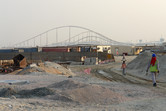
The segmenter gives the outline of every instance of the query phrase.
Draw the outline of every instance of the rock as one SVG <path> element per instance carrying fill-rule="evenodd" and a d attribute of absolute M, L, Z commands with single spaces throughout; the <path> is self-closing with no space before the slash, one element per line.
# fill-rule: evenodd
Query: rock
<path fill-rule="evenodd" d="M 8 107 L 12 108 L 13 106 L 12 105 L 8 105 Z"/>
<path fill-rule="evenodd" d="M 15 99 L 17 98 L 13 95 L 9 98 L 11 99 Z"/>
<path fill-rule="evenodd" d="M 72 78 L 72 76 L 68 76 L 68 78 Z"/>

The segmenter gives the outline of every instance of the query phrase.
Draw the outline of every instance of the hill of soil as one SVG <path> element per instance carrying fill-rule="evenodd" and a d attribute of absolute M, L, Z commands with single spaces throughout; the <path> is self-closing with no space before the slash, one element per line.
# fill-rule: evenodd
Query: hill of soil
<path fill-rule="evenodd" d="M 153 54 L 149 52 L 145 52 L 143 53 L 142 54 L 138 56 L 133 60 L 129 63 L 128 62 L 127 68 L 127 72 L 134 74 L 137 76 L 139 76 L 147 79 L 151 79 L 151 76 L 150 71 L 148 76 L 145 76 L 146 70 L 148 66 L 148 65 L 150 62 L 152 55 Z M 157 54 L 156 56 L 158 61 L 159 61 L 159 68 L 160 72 L 157 77 L 157 79 L 161 81 L 166 82 L 166 67 L 165 69 L 166 65 L 166 55 L 161 55 Z"/>
<path fill-rule="evenodd" d="M 69 76 L 74 75 L 74 73 L 73 73 L 69 70 L 62 66 L 56 63 L 52 62 L 43 62 L 45 63 L 41 63 L 36 65 L 37 64 L 32 64 L 20 71 L 15 74 L 17 74 L 21 75 L 30 74 L 33 72 L 38 72 L 52 74 L 57 74 Z"/>
<path fill-rule="evenodd" d="M 56 90 L 60 88 L 62 90 L 58 90 L 58 94 L 66 98 L 65 100 L 71 101 L 83 104 L 113 104 L 122 102 L 126 100 L 127 98 L 119 94 L 112 91 L 108 88 L 103 87 L 98 85 L 85 84 L 85 83 L 78 82 L 71 80 L 66 80 L 64 81 L 50 85 L 49 87 L 51 88 L 55 88 Z M 55 96 L 53 97 L 50 98 L 57 99 L 57 96 Z"/>

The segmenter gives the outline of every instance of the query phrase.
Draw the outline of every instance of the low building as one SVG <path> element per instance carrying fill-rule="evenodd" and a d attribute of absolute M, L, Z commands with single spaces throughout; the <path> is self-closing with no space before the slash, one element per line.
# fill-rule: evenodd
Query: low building
<path fill-rule="evenodd" d="M 134 46 L 132 47 L 133 49 L 133 53 L 134 55 L 138 55 L 139 53 L 143 51 L 143 47 L 141 46 Z"/>
<path fill-rule="evenodd" d="M 159 52 L 163 52 L 165 47 L 165 51 L 166 49 L 166 43 L 165 45 L 163 44 L 162 46 L 158 46 L 154 45 L 150 46 L 137 46 L 133 47 L 134 54 L 137 55 L 141 52 L 148 51 L 159 53 Z"/>
<path fill-rule="evenodd" d="M 107 45 L 108 46 L 102 45 L 104 46 L 100 45 L 95 45 L 91 44 L 93 45 L 86 44 L 82 44 L 84 45 L 78 44 L 80 45 L 67 46 L 70 50 L 70 52 L 106 52 L 110 54 L 111 54 L 111 46 Z"/>
<path fill-rule="evenodd" d="M 111 46 L 97 46 L 97 52 L 106 52 L 110 54 L 111 54 Z"/>
<path fill-rule="evenodd" d="M 111 53 L 114 55 L 123 55 L 124 54 L 129 55 L 133 55 L 134 54 L 133 47 L 131 46 L 124 46 L 116 45 L 112 45 L 111 48 Z"/>

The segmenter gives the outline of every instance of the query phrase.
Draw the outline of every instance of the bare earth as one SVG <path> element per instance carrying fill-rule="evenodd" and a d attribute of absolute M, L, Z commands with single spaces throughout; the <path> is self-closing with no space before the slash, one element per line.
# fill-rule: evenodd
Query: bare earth
<path fill-rule="evenodd" d="M 84 66 L 76 65 L 68 66 L 68 70 L 64 69 L 56 64 L 52 64 L 46 65 L 47 67 L 40 66 L 33 68 L 28 69 L 22 71 L 17 74 L 16 73 L 4 75 L 0 75 L 0 81 L 5 80 L 24 80 L 28 83 L 11 83 L 13 84 L 0 82 L 0 111 L 48 111 L 165 111 L 166 109 L 166 94 L 165 83 L 159 83 L 157 87 L 152 87 L 152 82 L 153 81 L 138 77 L 133 74 L 129 73 L 124 77 L 121 73 L 121 57 L 115 57 L 116 62 L 114 63 L 105 64 L 93 66 L 94 65 Z M 128 62 L 136 58 L 131 56 L 127 57 Z M 90 74 L 84 72 L 88 69 L 90 69 Z"/>

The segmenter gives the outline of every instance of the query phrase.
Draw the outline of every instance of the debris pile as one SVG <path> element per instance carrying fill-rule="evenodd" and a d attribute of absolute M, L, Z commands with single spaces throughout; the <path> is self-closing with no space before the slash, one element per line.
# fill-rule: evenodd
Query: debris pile
<path fill-rule="evenodd" d="M 14 65 L 15 68 L 25 68 L 27 65 L 26 59 L 23 55 L 19 54 L 17 56 L 13 57 Z"/>
<path fill-rule="evenodd" d="M 14 71 L 13 64 L 14 64 L 13 60 L 7 60 L 9 61 L 5 61 L 1 62 L 0 71 L 0 72 L 5 73 L 9 73 Z"/>
<path fill-rule="evenodd" d="M 60 65 L 53 62 L 43 62 L 45 63 L 32 64 L 28 66 L 21 71 L 20 70 L 17 74 L 23 75 L 26 74 L 31 74 L 31 72 L 42 72 L 50 74 L 57 74 L 71 76 L 69 75 L 74 75 L 71 71 Z"/>
<path fill-rule="evenodd" d="M 13 60 L 7 60 L 7 62 L 2 62 L 0 69 L 0 72 L 5 73 L 10 73 L 16 70 L 24 68 L 27 66 L 27 62 L 25 57 L 23 55 L 19 54 L 17 55 L 16 56 L 11 59 Z"/>

